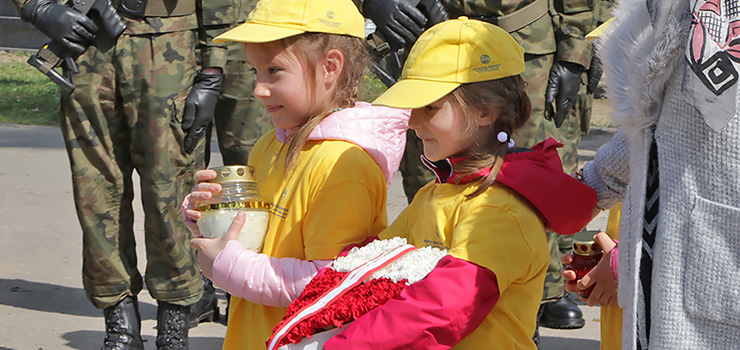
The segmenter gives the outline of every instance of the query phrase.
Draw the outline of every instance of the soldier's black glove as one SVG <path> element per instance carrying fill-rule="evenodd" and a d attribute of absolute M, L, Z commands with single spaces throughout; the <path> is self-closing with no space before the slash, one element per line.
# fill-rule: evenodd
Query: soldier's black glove
<path fill-rule="evenodd" d="M 365 16 L 373 21 L 382 37 L 387 41 L 393 50 L 396 50 L 414 42 L 423 31 L 427 20 L 425 16 L 420 10 L 413 6 L 406 0 L 365 0 L 363 4 L 363 11 Z"/>
<path fill-rule="evenodd" d="M 436 24 L 449 20 L 449 15 L 440 1 L 434 0 L 429 1 L 423 0 L 417 6 L 420 11 L 426 16 L 427 20 L 427 27 L 430 27 Z"/>
<path fill-rule="evenodd" d="M 595 51 L 592 56 L 592 58 L 589 69 L 587 72 L 587 93 L 590 94 L 594 93 L 603 74 L 603 68 L 602 63 Z"/>
<path fill-rule="evenodd" d="M 61 44 L 63 48 L 71 53 L 75 56 L 81 55 L 91 44 L 98 30 L 96 25 L 91 19 L 69 7 L 52 0 L 31 0 L 22 7 L 21 14 L 22 19 L 30 23 L 53 40 Z"/>
<path fill-rule="evenodd" d="M 223 81 L 223 74 L 219 73 L 208 73 L 198 72 L 192 89 L 186 98 L 186 102 L 182 125 L 182 129 L 186 134 L 183 143 L 183 147 L 186 153 L 190 154 L 195 148 L 198 142 L 205 134 L 206 128 L 214 119 L 216 102 L 217 103 Z"/>
<path fill-rule="evenodd" d="M 577 97 L 579 89 L 581 84 L 582 74 L 584 70 L 581 65 L 574 63 L 562 61 L 556 61 L 550 71 L 546 93 L 546 103 L 545 118 L 554 121 L 556 127 L 560 127 L 568 115 Z"/>

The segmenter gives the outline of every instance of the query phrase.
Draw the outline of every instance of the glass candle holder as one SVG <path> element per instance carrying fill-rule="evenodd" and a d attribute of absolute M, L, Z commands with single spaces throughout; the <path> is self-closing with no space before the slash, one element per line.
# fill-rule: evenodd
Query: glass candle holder
<path fill-rule="evenodd" d="M 593 241 L 593 236 L 597 231 L 587 231 L 583 234 L 576 234 L 573 238 L 572 246 L 573 254 L 573 260 L 568 268 L 574 271 L 577 279 L 581 279 L 596 266 L 603 256 L 603 252 L 601 248 L 597 243 Z M 579 292 L 579 295 L 584 298 L 588 298 L 590 296 L 593 286 L 585 290 Z"/>
<path fill-rule="evenodd" d="M 246 220 L 238 236 L 237 240 L 248 249 L 260 252 L 263 244 L 268 225 L 269 215 L 269 206 L 259 194 L 257 188 L 257 184 L 254 178 L 254 168 L 250 166 L 233 165 L 211 168 L 217 173 L 217 177 L 209 182 L 222 184 L 222 191 L 213 194 L 211 200 L 205 201 L 198 209 L 203 213 L 197 224 L 202 236 L 209 238 L 217 238 L 224 235 L 232 223 L 238 212 L 242 211 L 246 212 Z"/>

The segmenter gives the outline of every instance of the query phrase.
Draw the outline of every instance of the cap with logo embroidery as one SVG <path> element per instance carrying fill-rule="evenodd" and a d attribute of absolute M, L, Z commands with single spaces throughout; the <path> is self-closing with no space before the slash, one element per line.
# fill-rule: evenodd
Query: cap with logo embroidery
<path fill-rule="evenodd" d="M 397 108 L 420 108 L 435 102 L 463 84 L 498 79 L 517 75 L 524 72 L 524 49 L 504 30 L 492 24 L 462 16 L 457 19 L 449 20 L 433 26 L 421 35 L 410 51 L 402 72 L 400 80 L 372 103 Z"/>
<path fill-rule="evenodd" d="M 233 29 L 216 37 L 213 42 L 234 41 L 252 43 L 259 43 L 275 41 L 307 32 L 317 32 L 353 36 L 363 39 L 365 35 L 364 28 L 364 18 L 351 0 L 260 0 L 245 22 Z"/>

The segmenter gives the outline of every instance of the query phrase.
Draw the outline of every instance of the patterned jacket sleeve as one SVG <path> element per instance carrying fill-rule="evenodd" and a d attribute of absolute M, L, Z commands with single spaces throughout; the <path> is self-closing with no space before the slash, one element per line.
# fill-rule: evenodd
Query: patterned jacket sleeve
<path fill-rule="evenodd" d="M 592 54 L 592 42 L 584 36 L 596 28 L 598 11 L 599 4 L 601 0 L 554 0 L 552 9 L 553 15 L 553 23 L 557 45 L 556 54 L 556 60 L 570 62 L 578 64 L 587 69 L 589 68 Z"/>
<path fill-rule="evenodd" d="M 602 146 L 598 149 L 593 161 L 586 163 L 583 170 L 583 175 L 584 183 L 592 188 L 596 191 L 598 199 L 597 207 L 606 209 L 611 207 L 624 200 L 629 182 L 629 149 L 626 135 L 621 129 L 610 141 Z"/>
<path fill-rule="evenodd" d="M 400 294 L 379 307 L 369 312 L 348 325 L 346 330 L 330 339 L 324 345 L 325 350 L 340 349 L 403 349 L 407 350 L 420 349 L 449 349 L 475 330 L 485 319 L 500 297 L 496 276 L 492 271 L 470 262 L 449 255 L 441 259 L 433 271 L 425 278 L 403 289 Z"/>
<path fill-rule="evenodd" d="M 206 68 L 210 67 L 221 68 L 225 66 L 228 52 L 226 43 L 217 44 L 213 42 L 214 38 L 232 28 L 235 24 L 237 19 L 240 2 L 245 2 L 249 0 L 197 0 L 198 27 L 200 58 L 201 67 Z"/>

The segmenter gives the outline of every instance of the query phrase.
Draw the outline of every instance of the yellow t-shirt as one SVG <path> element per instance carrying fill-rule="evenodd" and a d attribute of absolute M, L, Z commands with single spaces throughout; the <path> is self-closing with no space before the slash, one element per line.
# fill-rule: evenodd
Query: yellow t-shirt
<path fill-rule="evenodd" d="M 509 188 L 496 183 L 479 196 L 467 200 L 464 195 L 473 191 L 475 186 L 469 185 L 441 184 L 430 183 L 419 190 L 413 201 L 388 229 L 381 233 L 380 238 L 385 239 L 397 236 L 407 238 L 409 243 L 418 247 L 431 246 L 446 249 L 454 257 L 475 263 L 494 272 L 497 277 L 500 299 L 480 327 L 459 343 L 453 349 L 537 349 L 532 339 L 536 324 L 536 316 L 540 303 L 549 256 L 544 226 L 538 212 L 524 199 Z"/>
<path fill-rule="evenodd" d="M 367 237 L 376 235 L 387 227 L 386 198 L 386 184 L 380 168 L 362 148 L 346 141 L 308 141 L 294 167 L 286 177 L 284 170 L 285 151 L 279 152 L 282 144 L 276 139 L 274 131 L 260 137 L 250 154 L 250 163 L 255 169 L 259 192 L 272 206 L 268 230 L 262 252 L 272 257 L 283 258 L 288 257 L 307 260 L 334 259 L 340 251 L 348 245 L 363 242 Z M 229 321 L 223 349 L 264 349 L 274 326 L 281 321 L 286 312 L 285 308 L 265 306 L 251 303 L 241 298 L 231 297 Z"/>

